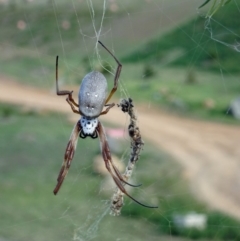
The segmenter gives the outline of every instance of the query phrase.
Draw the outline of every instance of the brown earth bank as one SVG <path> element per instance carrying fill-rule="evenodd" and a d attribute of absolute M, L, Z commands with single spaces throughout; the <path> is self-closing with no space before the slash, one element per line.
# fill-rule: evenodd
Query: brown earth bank
<path fill-rule="evenodd" d="M 183 166 L 185 175 L 190 181 L 193 192 L 202 200 L 208 204 L 210 208 L 220 210 L 236 218 L 240 219 L 240 132 L 240 126 L 232 126 L 223 124 L 184 118 L 155 109 L 142 106 L 138 106 L 138 111 L 139 125 L 144 139 L 149 141 L 156 146 L 166 151 L 171 155 Z M 69 106 L 65 101 L 65 98 L 57 96 L 54 91 L 51 92 L 21 85 L 8 78 L 0 76 L 0 101 L 16 105 L 16 104 L 39 110 L 46 110 L 66 113 L 71 120 L 77 121 L 78 116 L 72 113 Z M 124 126 L 126 123 L 126 116 L 114 106 L 107 115 L 100 118 L 105 121 Z"/>

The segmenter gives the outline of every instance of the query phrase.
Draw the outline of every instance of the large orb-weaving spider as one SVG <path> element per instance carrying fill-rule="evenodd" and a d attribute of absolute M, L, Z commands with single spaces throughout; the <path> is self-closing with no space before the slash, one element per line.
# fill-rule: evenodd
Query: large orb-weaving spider
<path fill-rule="evenodd" d="M 118 85 L 118 80 L 121 72 L 122 66 L 116 57 L 99 41 L 97 42 L 112 56 L 118 65 L 114 79 L 114 85 L 110 93 L 107 98 L 107 82 L 105 77 L 100 72 L 94 71 L 89 73 L 83 78 L 78 95 L 78 105 L 74 100 L 72 96 L 73 91 L 63 90 L 59 90 L 58 83 L 58 55 L 56 58 L 56 89 L 57 95 L 68 95 L 66 100 L 71 107 L 73 112 L 81 115 L 81 117 L 74 127 L 65 151 L 64 160 L 57 179 L 57 184 L 53 192 L 57 194 L 67 174 L 71 164 L 72 159 L 73 159 L 79 137 L 83 139 L 87 137 L 95 138 L 99 137 L 103 160 L 108 171 L 111 175 L 118 188 L 127 196 L 137 203 L 145 207 L 152 208 L 158 208 L 156 207 L 143 204 L 128 194 L 128 193 L 124 187 L 123 183 L 132 186 L 140 186 L 138 185 L 133 185 L 124 180 L 122 175 L 112 161 L 111 155 L 109 147 L 103 126 L 97 118 L 101 115 L 107 114 L 108 112 L 115 104 L 107 104 L 117 89 Z M 78 106 L 78 109 L 74 108 Z M 104 110 L 102 109 L 108 107 Z"/>

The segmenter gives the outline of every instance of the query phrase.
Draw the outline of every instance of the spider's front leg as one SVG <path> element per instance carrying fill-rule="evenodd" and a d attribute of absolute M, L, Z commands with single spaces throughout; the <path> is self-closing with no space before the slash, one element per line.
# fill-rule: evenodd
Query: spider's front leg
<path fill-rule="evenodd" d="M 102 115 L 103 115 L 107 114 L 110 109 L 114 106 L 116 105 L 113 103 L 112 104 L 108 104 L 104 105 L 109 107 L 105 108 L 107 109 L 103 111 L 99 114 Z"/>
<path fill-rule="evenodd" d="M 122 67 L 122 65 L 119 61 L 107 47 L 100 41 L 97 42 L 112 56 L 118 65 L 114 78 L 114 85 L 112 89 L 105 102 L 105 104 L 107 104 L 113 95 L 116 91 L 118 87 L 118 82 Z"/>
<path fill-rule="evenodd" d="M 77 113 L 79 112 L 74 111 L 76 109 L 73 109 L 72 105 L 73 107 L 73 105 L 77 107 L 79 107 L 79 106 L 75 101 L 72 96 L 73 91 L 63 90 L 59 90 L 58 81 L 58 55 L 56 58 L 56 91 L 57 95 L 68 95 L 67 100 L 67 101 L 71 107 L 72 108 L 73 112 Z"/>
<path fill-rule="evenodd" d="M 66 100 L 70 106 L 73 112 L 79 114 L 81 113 L 77 110 L 75 108 L 73 104 L 69 98 L 69 95 L 66 99 Z"/>

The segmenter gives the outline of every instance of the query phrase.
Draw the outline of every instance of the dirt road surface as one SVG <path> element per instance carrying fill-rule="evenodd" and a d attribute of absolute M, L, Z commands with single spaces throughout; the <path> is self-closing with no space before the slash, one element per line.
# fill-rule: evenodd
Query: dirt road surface
<path fill-rule="evenodd" d="M 142 106 L 138 108 L 139 125 L 145 140 L 149 140 L 155 145 L 166 151 L 174 157 L 183 166 L 185 175 L 190 181 L 192 189 L 199 198 L 208 204 L 211 208 L 219 210 L 240 219 L 240 126 L 230 126 L 221 124 L 182 118 L 157 110 L 146 108 Z M 77 120 L 78 116 L 72 113 L 66 102 L 64 97 L 59 97 L 53 92 L 23 86 L 5 77 L 0 77 L 0 101 L 15 104 L 24 105 L 28 107 L 65 113 L 72 119 Z M 126 120 L 124 115 L 117 107 L 113 107 L 107 116 L 100 118 L 119 125 L 119 120 Z"/>

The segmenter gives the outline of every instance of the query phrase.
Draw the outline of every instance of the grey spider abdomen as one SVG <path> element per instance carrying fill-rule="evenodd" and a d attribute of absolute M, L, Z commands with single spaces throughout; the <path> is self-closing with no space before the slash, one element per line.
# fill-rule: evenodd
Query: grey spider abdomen
<path fill-rule="evenodd" d="M 107 92 L 107 83 L 106 79 L 103 74 L 100 73 L 100 72 L 95 71 L 88 73 L 83 79 L 80 88 L 78 96 L 79 100 L 79 109 L 80 113 L 85 116 L 91 118 L 97 117 L 102 112 L 103 106 L 104 108 Z"/>

